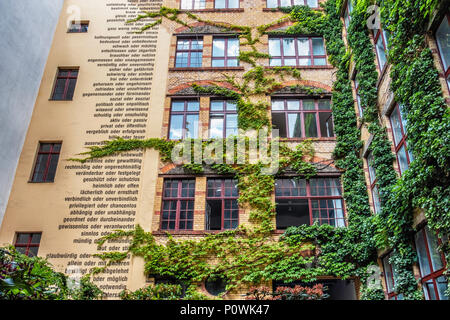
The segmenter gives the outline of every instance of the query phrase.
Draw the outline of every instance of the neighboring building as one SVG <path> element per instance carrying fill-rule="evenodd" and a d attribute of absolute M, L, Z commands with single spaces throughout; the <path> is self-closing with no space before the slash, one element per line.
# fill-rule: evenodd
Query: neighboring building
<path fill-rule="evenodd" d="M 2 58 L 0 62 L 0 147 L 2 151 L 0 158 L 0 224 L 5 212 L 17 165 L 33 110 L 58 19 L 64 0 L 45 0 L 41 1 L 25 0 L 21 1 L 5 0 L 0 3 L 0 27 L 2 31 L 0 54 Z"/>
<path fill-rule="evenodd" d="M 238 124 L 235 102 L 220 97 L 196 93 L 191 84 L 210 85 L 225 72 L 239 78 L 250 69 L 250 65 L 238 61 L 240 43 L 237 35 L 203 23 L 196 23 L 188 28 L 171 21 L 140 34 L 134 33 L 144 22 L 126 25 L 126 20 L 136 17 L 141 10 L 156 11 L 162 6 L 193 10 L 202 18 L 234 24 L 257 26 L 262 22 L 275 21 L 285 14 L 268 8 L 279 6 L 281 1 L 264 1 L 106 0 L 101 2 L 89 0 L 66 0 L 60 17 L 20 159 L 11 195 L 0 232 L 0 244 L 14 244 L 23 252 L 48 258 L 60 271 L 85 273 L 103 264 L 91 255 L 97 253 L 95 240 L 116 229 L 132 230 L 137 223 L 152 232 L 158 241 L 164 242 L 168 231 L 177 239 L 202 237 L 205 231 L 214 232 L 235 229 L 239 224 L 249 224 L 249 212 L 237 205 L 238 190 L 232 177 L 225 177 L 209 172 L 199 176 L 190 174 L 172 164 L 164 166 L 159 162 L 158 153 L 152 150 L 138 150 L 82 163 L 68 161 L 88 147 L 99 146 L 101 142 L 119 136 L 127 139 L 162 138 L 174 139 L 193 138 L 222 138 L 236 133 Z M 290 176 L 277 178 L 273 198 L 277 205 L 276 234 L 282 234 L 287 227 L 315 223 L 343 227 L 347 225 L 346 210 L 340 178 L 341 172 L 334 166 L 332 154 L 336 144 L 331 107 L 332 88 L 336 69 L 329 63 L 323 38 L 312 35 L 283 37 L 276 33 L 285 29 L 286 24 L 272 26 L 273 35 L 264 34 L 255 48 L 271 55 L 263 67 L 294 66 L 302 71 L 302 81 L 287 77 L 278 90 L 259 96 L 271 106 L 270 119 L 282 137 L 294 144 L 306 138 L 314 138 L 315 155 L 313 161 L 321 169 L 315 178 L 292 180 Z M 378 46 L 380 81 L 380 110 L 386 110 L 383 119 L 390 129 L 389 119 L 400 128 L 393 128 L 399 173 L 405 170 L 412 158 L 408 151 L 399 111 L 388 91 L 388 65 L 382 52 L 382 46 Z M 143 261 L 132 258 L 112 267 L 111 272 L 94 276 L 94 281 L 114 299 L 123 288 L 136 289 L 156 279 L 146 279 L 143 273 Z M 430 298 L 442 282 L 442 266 L 435 262 L 427 266 L 435 240 L 426 228 L 416 235 L 417 248 L 421 248 L 421 280 L 430 287 Z M 320 280 L 329 287 L 333 299 L 359 299 L 358 279 L 343 280 L 327 277 Z M 368 192 L 375 210 L 379 210 L 376 178 L 366 161 Z M 66 10 L 75 4 L 80 10 L 79 21 L 71 22 Z M 110 250 L 122 250 L 128 243 L 120 242 L 104 244 Z M 394 281 L 394 274 L 385 270 L 385 287 L 389 297 L 390 280 Z M 357 93 L 355 89 L 355 111 L 360 115 L 364 108 L 356 102 Z M 362 136 L 367 148 L 370 138 L 363 127 Z M 304 0 L 304 4 L 317 8 L 319 1 Z M 305 91 L 291 89 L 296 85 L 318 90 Z M 382 39 L 383 32 L 375 36 Z"/>

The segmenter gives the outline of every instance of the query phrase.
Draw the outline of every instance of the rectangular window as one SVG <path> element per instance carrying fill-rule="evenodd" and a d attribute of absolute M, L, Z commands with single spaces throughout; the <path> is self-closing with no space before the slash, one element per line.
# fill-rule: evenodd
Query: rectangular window
<path fill-rule="evenodd" d="M 318 8 L 318 0 L 267 0 L 267 8 L 287 7 L 299 5 L 303 5 L 308 6 L 312 8 Z"/>
<path fill-rule="evenodd" d="M 322 37 L 283 37 L 279 38 L 269 38 L 269 42 L 270 66 L 323 66 L 327 65 L 326 54 L 325 52 L 324 41 Z"/>
<path fill-rule="evenodd" d="M 61 143 L 40 143 L 39 148 L 33 172 L 32 182 L 37 182 L 41 183 L 46 182 L 54 182 L 56 171 L 61 149 Z"/>
<path fill-rule="evenodd" d="M 366 159 L 369 171 L 370 188 L 372 196 L 373 205 L 374 213 L 376 214 L 380 212 L 381 210 L 381 205 L 379 193 L 377 185 L 377 181 L 375 173 L 375 169 L 373 167 L 373 157 L 371 152 L 367 157 Z"/>
<path fill-rule="evenodd" d="M 354 79 L 355 90 L 356 92 L 356 97 L 358 109 L 359 115 L 362 118 L 364 115 L 363 108 L 361 102 L 361 98 L 359 92 L 359 81 L 357 79 L 357 74 Z"/>
<path fill-rule="evenodd" d="M 88 32 L 89 22 L 85 21 L 72 21 L 68 30 L 69 33 L 84 33 Z"/>
<path fill-rule="evenodd" d="M 345 218 L 340 180 L 339 178 L 319 178 L 307 180 L 293 178 L 295 179 L 277 179 L 275 184 L 276 210 L 277 213 L 276 220 L 277 229 L 282 230 L 291 226 L 310 225 L 316 223 L 320 225 L 324 224 L 328 224 L 335 227 L 345 227 L 346 223 Z"/>
<path fill-rule="evenodd" d="M 186 38 L 178 39 L 177 42 L 176 54 L 175 63 L 175 67 L 180 68 L 198 68 L 202 66 L 203 39 L 200 37 L 195 39 L 191 38 Z"/>
<path fill-rule="evenodd" d="M 205 9 L 206 1 L 207 0 L 181 0 L 181 9 L 184 10 L 201 9 Z"/>
<path fill-rule="evenodd" d="M 450 14 L 447 14 L 443 19 L 436 33 L 436 39 L 438 46 L 439 53 L 443 67 L 447 84 L 450 91 Z"/>
<path fill-rule="evenodd" d="M 427 226 L 415 234 L 415 242 L 419 263 L 421 277 L 421 281 L 425 298 L 428 300 L 447 300 L 450 298 L 445 295 L 445 291 L 447 288 L 447 283 L 446 279 L 443 275 L 445 268 L 445 260 L 440 252 L 439 253 L 438 247 L 440 244 L 440 240 L 431 232 Z"/>
<path fill-rule="evenodd" d="M 383 268 L 384 272 L 384 278 L 386 283 L 386 287 L 388 298 L 388 300 L 403 300 L 403 295 L 401 294 L 396 294 L 395 291 L 395 286 L 396 280 L 398 276 L 395 270 L 389 261 L 392 256 L 392 252 L 382 259 Z"/>
<path fill-rule="evenodd" d="M 170 122 L 169 139 L 173 140 L 177 140 L 191 138 L 195 139 L 198 138 L 199 122 L 199 111 L 200 105 L 198 100 L 175 100 L 172 101 L 170 117 Z"/>
<path fill-rule="evenodd" d="M 195 190 L 195 179 L 168 180 L 170 179 L 164 181 L 162 208 L 161 229 L 164 230 L 193 230 L 194 212 Z"/>
<path fill-rule="evenodd" d="M 387 60 L 387 55 L 386 57 L 388 41 L 387 34 L 384 30 L 380 29 L 374 31 L 374 39 L 378 62 L 381 73 L 383 71 L 385 66 L 386 66 Z"/>
<path fill-rule="evenodd" d="M 235 67 L 239 65 L 239 59 L 238 61 L 239 51 L 239 38 L 216 38 L 216 36 L 213 40 L 212 59 L 212 67 Z"/>
<path fill-rule="evenodd" d="M 331 109 L 331 99 L 296 99 L 292 98 L 280 99 L 272 99 L 272 125 L 274 129 L 278 129 L 280 137 L 287 138 L 310 138 L 315 137 L 330 138 L 334 137 L 334 128 Z"/>
<path fill-rule="evenodd" d="M 404 117 L 401 104 L 396 106 L 390 116 L 390 121 L 391 123 L 394 142 L 395 149 L 397 157 L 397 160 L 401 174 L 408 169 L 410 164 L 413 160 L 413 156 L 411 151 L 407 147 L 407 143 L 406 120 Z"/>
<path fill-rule="evenodd" d="M 215 3 L 214 8 L 216 9 L 235 8 L 239 8 L 239 1 L 241 0 L 215 0 Z"/>
<path fill-rule="evenodd" d="M 52 100 L 72 100 L 79 71 L 78 69 L 69 69 L 59 68 L 52 95 Z"/>
<path fill-rule="evenodd" d="M 42 233 L 17 233 L 16 235 L 15 248 L 17 251 L 30 257 L 37 256 L 41 238 Z"/>
<path fill-rule="evenodd" d="M 238 123 L 237 106 L 235 101 L 225 100 L 212 100 L 210 110 L 210 131 L 209 138 L 225 138 L 234 135 L 238 135 Z"/>
<path fill-rule="evenodd" d="M 206 230 L 222 230 L 237 229 L 239 222 L 238 192 L 236 180 L 231 179 L 208 179 L 207 184 L 206 215 Z"/>
<path fill-rule="evenodd" d="M 350 24 L 351 19 L 351 15 L 350 15 L 353 10 L 352 0 L 348 0 L 347 3 L 346 9 L 344 15 L 344 21 L 345 27 L 348 31 L 348 28 Z"/>

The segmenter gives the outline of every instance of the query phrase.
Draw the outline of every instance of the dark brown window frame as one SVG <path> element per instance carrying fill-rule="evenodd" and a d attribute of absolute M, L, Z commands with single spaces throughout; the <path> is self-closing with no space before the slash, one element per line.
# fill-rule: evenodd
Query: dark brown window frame
<path fill-rule="evenodd" d="M 236 179 L 229 179 L 207 178 L 207 192 L 206 201 L 211 200 L 216 200 L 221 201 L 221 227 L 220 231 L 236 229 L 239 225 L 239 209 L 238 202 L 239 195 L 238 191 L 236 195 L 226 196 L 226 182 L 233 182 L 237 191 L 237 183 Z M 234 201 L 237 205 L 238 215 L 236 219 L 233 219 L 232 214 L 233 209 L 225 209 L 225 205 L 226 201 L 232 202 Z M 216 181 L 218 181 L 221 189 L 221 192 L 219 197 L 209 195 L 210 186 L 210 182 L 214 184 L 214 187 L 217 187 Z M 236 227 L 225 228 L 225 220 L 228 220 L 230 222 L 230 226 L 232 226 L 234 220 L 236 223 Z M 230 211 L 230 219 L 225 219 L 225 211 Z M 205 228 L 207 230 L 211 229 Z"/>
<path fill-rule="evenodd" d="M 52 92 L 51 99 L 49 100 L 58 101 L 69 101 L 73 100 L 74 95 L 79 73 L 79 68 L 69 68 L 59 67 L 57 71 L 57 73 Z M 58 87 L 58 80 L 63 80 L 61 79 L 65 79 L 65 82 L 64 89 L 62 97 L 57 99 L 55 96 L 57 87 Z M 69 92 L 69 88 L 70 80 L 75 80 L 75 84 L 73 88 L 73 92 Z M 68 72 L 67 76 L 62 76 L 61 73 L 64 72 Z M 67 97 L 71 95 L 70 99 Z M 74 75 L 72 74 L 77 73 Z"/>
<path fill-rule="evenodd" d="M 175 68 L 202 68 L 203 64 L 203 55 L 204 41 L 202 36 L 198 36 L 200 37 L 177 37 L 176 46 L 175 58 L 174 65 Z M 188 54 L 187 59 L 187 65 L 177 66 L 177 59 L 178 53 L 186 53 Z M 200 65 L 198 66 L 192 66 L 191 63 L 191 56 L 192 52 L 201 53 Z M 178 49 L 178 45 L 179 41 L 189 41 L 189 48 L 187 49 Z M 202 42 L 202 46 L 201 49 L 192 49 L 192 43 L 193 41 Z"/>
<path fill-rule="evenodd" d="M 213 61 L 216 60 L 223 60 L 224 62 L 224 66 L 220 66 L 219 68 L 222 67 L 239 67 L 239 54 L 236 56 L 229 56 L 228 53 L 228 43 L 230 39 L 236 40 L 238 41 L 238 45 L 240 45 L 238 37 L 222 36 L 214 36 L 212 40 L 213 41 L 212 46 L 213 46 L 212 50 L 211 61 L 211 65 L 214 69 L 218 66 L 213 66 Z M 224 57 L 214 56 L 214 41 L 217 40 L 224 40 Z M 228 60 L 235 60 L 237 65 L 229 66 Z"/>
<path fill-rule="evenodd" d="M 52 155 L 58 155 L 58 164 L 59 162 L 59 157 L 61 153 L 62 143 L 63 142 L 39 142 L 38 147 L 38 151 L 36 155 L 35 162 L 33 167 L 33 171 L 31 177 L 30 182 L 35 183 L 53 183 L 55 179 L 51 180 L 47 180 L 49 171 L 50 164 L 52 159 Z M 37 167 L 39 155 L 43 155 L 41 154 L 47 154 L 48 156 L 46 162 L 46 166 L 43 177 L 43 181 L 36 181 L 35 178 Z M 51 151 L 42 151 L 42 146 L 47 144 L 51 145 L 50 150 Z M 54 151 L 54 149 L 55 145 L 59 145 L 59 151 Z M 56 164 L 54 175 L 54 177 L 56 176 L 57 166 Z"/>
<path fill-rule="evenodd" d="M 162 199 L 161 209 L 160 230 L 167 231 L 193 230 L 193 226 L 195 217 L 195 211 L 194 213 L 195 205 L 195 193 L 196 183 L 195 179 L 179 178 L 181 179 L 165 179 L 164 181 Z M 164 219 L 164 212 L 165 214 L 164 206 L 167 201 L 173 202 L 176 201 L 175 216 L 175 220 L 170 218 L 170 209 L 168 219 Z M 192 203 L 192 219 L 180 219 L 182 202 L 186 202 L 186 208 L 188 208 L 189 204 Z M 177 182 L 177 194 L 175 197 L 171 196 L 166 196 L 167 182 Z M 194 182 L 194 196 L 182 196 L 183 188 L 183 183 L 188 183 L 188 187 L 191 182 Z M 185 222 L 185 228 L 180 228 L 180 222 L 181 220 Z M 174 229 L 169 228 L 172 221 L 176 224 Z M 193 223 L 191 228 L 187 227 L 189 222 Z M 164 227 L 165 222 L 167 224 L 167 228 Z M 189 192 L 190 188 L 185 189 Z M 186 210 L 186 214 L 187 214 L 189 210 Z"/>
<path fill-rule="evenodd" d="M 281 60 L 281 66 L 285 66 L 285 60 L 290 59 L 296 59 L 296 66 L 287 65 L 293 67 L 324 67 L 328 66 L 328 62 L 326 49 L 325 44 L 325 40 L 322 36 L 302 35 L 297 36 L 273 36 L 269 37 L 269 41 L 275 39 L 280 41 L 280 56 L 270 56 L 269 62 L 270 67 L 275 67 L 270 64 L 271 59 L 277 59 Z M 284 50 L 283 39 L 287 39 L 285 38 L 290 38 L 294 39 L 295 56 L 284 56 Z M 298 39 L 308 39 L 309 44 L 309 48 L 310 54 L 306 56 L 299 55 L 298 44 Z M 312 40 L 314 39 L 322 39 L 324 51 L 325 55 L 314 55 Z M 300 59 L 309 59 L 312 63 L 308 65 L 300 65 L 299 62 Z M 322 65 L 316 65 L 314 62 L 315 59 L 325 59 L 326 64 Z"/>
<path fill-rule="evenodd" d="M 15 238 L 15 242 L 14 246 L 16 249 L 19 248 L 25 248 L 25 255 L 30 256 L 29 254 L 30 252 L 30 248 L 35 247 L 39 249 L 40 245 L 40 242 L 42 238 L 42 232 L 16 232 Z M 20 235 L 28 235 L 28 241 L 25 243 L 20 243 L 16 242 L 18 241 Z M 39 235 L 39 242 L 37 243 L 32 243 L 32 239 L 34 235 Z"/>
<path fill-rule="evenodd" d="M 409 156 L 407 141 L 407 135 L 406 128 L 404 128 L 403 123 L 403 116 L 400 109 L 400 105 L 396 104 L 392 111 L 389 115 L 389 120 L 391 125 L 392 137 L 394 145 L 395 151 L 398 167 L 398 171 L 401 177 L 402 173 L 399 158 L 399 151 L 400 151 L 402 147 L 404 147 L 408 165 L 408 169 L 411 163 L 410 154 Z M 394 132 L 394 127 L 392 119 L 392 116 L 395 111 L 399 117 L 400 121 L 400 125 L 402 137 L 397 143 Z"/>
<path fill-rule="evenodd" d="M 445 70 L 445 66 L 444 61 L 440 47 L 440 46 L 437 40 L 437 36 L 436 34 L 439 27 L 444 20 L 445 19 L 447 19 L 447 21 L 450 25 L 450 13 L 446 13 L 446 14 L 439 25 L 436 29 L 434 36 L 436 40 L 437 48 L 439 57 L 444 73 L 444 79 L 447 84 L 447 88 L 449 91 L 450 93 L 450 85 L 448 80 L 450 76 L 450 62 L 449 65 L 447 66 L 447 70 Z"/>

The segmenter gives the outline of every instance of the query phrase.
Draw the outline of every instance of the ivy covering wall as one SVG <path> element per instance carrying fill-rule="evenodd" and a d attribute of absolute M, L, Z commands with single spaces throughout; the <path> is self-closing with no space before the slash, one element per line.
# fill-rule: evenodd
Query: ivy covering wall
<path fill-rule="evenodd" d="M 273 280 L 289 282 L 295 280 L 312 281 L 321 276 L 333 276 L 345 279 L 357 277 L 361 280 L 361 299 L 385 299 L 381 289 L 368 286 L 368 267 L 377 263 L 377 249 L 393 248 L 395 254 L 391 261 L 400 277 L 396 282 L 396 292 L 401 293 L 408 299 L 421 299 L 412 271 L 416 256 L 411 243 L 413 210 L 420 207 L 425 210 L 430 227 L 443 235 L 448 233 L 450 224 L 449 207 L 449 174 L 446 165 L 449 161 L 449 118 L 430 51 L 424 41 L 425 27 L 430 15 L 423 7 L 428 1 L 382 1 L 383 21 L 391 33 L 389 61 L 392 65 L 391 74 L 396 101 L 406 106 L 408 143 L 413 149 L 415 159 L 400 180 L 393 169 L 393 156 L 387 134 L 378 113 L 376 84 L 378 75 L 374 63 L 375 57 L 366 26 L 368 1 L 356 1 L 348 34 L 349 52 L 343 41 L 340 14 L 341 0 L 329 0 L 323 4 L 323 11 L 316 11 L 304 6 L 279 9 L 287 15 L 272 23 L 254 28 L 207 21 L 187 12 L 189 19 L 239 32 L 242 39 L 240 60 L 252 66 L 241 79 L 226 76 L 223 81 L 235 89 L 226 89 L 216 84 L 208 87 L 192 86 L 197 92 L 231 98 L 237 101 L 240 129 L 259 129 L 268 125 L 268 104 L 255 98 L 278 87 L 284 77 L 301 78 L 300 72 L 293 68 L 266 69 L 259 63 L 269 55 L 258 52 L 255 45 L 270 27 L 290 19 L 294 24 L 284 32 L 288 34 L 316 34 L 325 37 L 328 60 L 337 70 L 332 92 L 332 108 L 337 142 L 333 155 L 337 167 L 341 170 L 348 221 L 347 228 L 336 228 L 326 225 L 290 227 L 280 239 L 273 236 L 275 207 L 272 201 L 275 177 L 262 174 L 263 164 L 228 165 L 224 164 L 211 166 L 220 174 L 236 174 L 240 193 L 239 204 L 250 209 L 251 226 L 206 236 L 197 240 L 178 240 L 169 235 L 167 243 L 159 244 L 152 234 L 139 226 L 133 231 L 118 231 L 102 238 L 99 246 L 111 239 L 127 237 L 131 242 L 129 252 L 104 252 L 97 255 L 109 264 L 125 259 L 130 254 L 144 258 L 146 274 L 166 276 L 188 283 L 193 288 L 207 279 L 222 278 L 227 280 L 227 290 L 242 286 L 258 285 Z M 382 212 L 375 217 L 371 214 L 362 161 L 360 155 L 363 144 L 360 138 L 349 72 L 350 58 L 354 61 L 358 72 L 361 100 L 365 108 L 364 121 L 373 137 L 371 146 L 382 204 Z M 169 163 L 171 152 L 177 143 L 163 139 L 131 140 L 118 139 L 107 142 L 104 146 L 91 148 L 82 161 L 130 150 L 150 148 L 160 151 L 161 161 Z M 280 142 L 281 157 L 278 161 L 281 169 L 291 168 L 302 178 L 310 178 L 318 173 L 308 160 L 314 153 L 310 142 L 304 142 L 294 150 Z M 168 19 L 186 27 L 190 24 L 179 17 L 184 14 L 176 9 L 162 8 L 159 12 L 140 15 L 135 21 L 150 18 L 155 19 L 141 31 L 157 25 Z M 194 174 L 203 172 L 203 165 L 191 163 L 184 166 Z M 412 29 L 404 19 L 405 15 L 415 18 Z M 214 141 L 202 141 L 203 148 Z M 449 255 L 448 245 L 443 250 Z M 94 272 L 103 272 L 103 267 Z"/>

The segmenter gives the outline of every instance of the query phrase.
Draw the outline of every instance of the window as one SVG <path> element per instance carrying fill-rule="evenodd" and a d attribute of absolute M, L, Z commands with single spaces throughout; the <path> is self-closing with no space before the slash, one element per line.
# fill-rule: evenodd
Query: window
<path fill-rule="evenodd" d="M 180 68 L 185 68 L 189 67 L 194 68 L 198 68 L 202 66 L 202 61 L 203 41 L 201 37 L 197 39 L 185 38 L 177 40 L 177 47 L 176 52 L 175 67 Z"/>
<path fill-rule="evenodd" d="M 171 109 L 170 122 L 169 139 L 176 140 L 190 138 L 198 138 L 199 118 L 199 100 L 176 100 L 172 102 Z"/>
<path fill-rule="evenodd" d="M 348 31 L 348 28 L 350 24 L 351 19 L 351 15 L 350 15 L 353 10 L 352 0 L 347 0 L 347 6 L 344 15 L 344 21 L 345 27 Z"/>
<path fill-rule="evenodd" d="M 238 191 L 236 181 L 232 179 L 208 179 L 207 184 L 206 215 L 206 230 L 222 230 L 237 229 L 239 222 Z"/>
<path fill-rule="evenodd" d="M 37 256 L 38 251 L 41 238 L 41 233 L 17 233 L 16 236 L 15 247 L 17 251 L 28 256 Z"/>
<path fill-rule="evenodd" d="M 183 179 L 181 180 L 165 180 L 164 184 L 162 209 L 161 230 L 193 230 L 194 212 L 195 188 L 195 179 Z"/>
<path fill-rule="evenodd" d="M 59 68 L 52 96 L 52 100 L 72 100 L 74 93 L 75 87 L 77 80 L 79 69 L 67 69 Z"/>
<path fill-rule="evenodd" d="M 359 115 L 362 118 L 364 116 L 363 109 L 361 102 L 361 98 L 359 92 L 359 81 L 357 79 L 357 74 L 354 79 L 355 90 L 356 92 L 356 97 L 358 109 Z"/>
<path fill-rule="evenodd" d="M 227 281 L 227 279 L 223 278 L 220 276 L 213 275 L 213 276 L 208 277 L 206 281 L 205 282 L 205 288 L 207 292 L 213 296 L 218 296 L 226 291 Z"/>
<path fill-rule="evenodd" d="M 89 22 L 83 21 L 72 21 L 68 30 L 69 33 L 84 33 L 88 32 Z"/>
<path fill-rule="evenodd" d="M 181 0 L 181 8 L 182 10 L 199 9 L 204 9 L 206 4 L 206 0 Z"/>
<path fill-rule="evenodd" d="M 373 206 L 375 215 L 381 211 L 381 205 L 378 188 L 376 184 L 377 182 L 376 176 L 375 174 L 375 170 L 373 167 L 373 157 L 371 152 L 366 159 L 369 171 L 370 188 L 372 196 Z"/>
<path fill-rule="evenodd" d="M 267 8 L 288 7 L 298 5 L 304 5 L 308 6 L 312 8 L 318 8 L 318 0 L 267 0 Z"/>
<path fill-rule="evenodd" d="M 447 14 L 444 18 L 438 29 L 436 33 L 436 39 L 441 60 L 443 65 L 445 76 L 449 90 L 450 90 L 450 14 Z"/>
<path fill-rule="evenodd" d="M 445 260 L 439 251 L 438 247 L 441 241 L 426 227 L 419 231 L 415 235 L 415 243 L 418 256 L 421 277 L 421 281 L 425 298 L 427 300 L 447 300 L 450 298 L 445 295 L 445 291 L 447 288 L 447 281 L 443 273 L 445 269 Z"/>
<path fill-rule="evenodd" d="M 387 51 L 388 39 L 388 35 L 385 30 L 380 29 L 376 31 L 374 31 L 374 39 L 376 50 L 380 71 L 383 71 L 385 66 L 386 66 L 387 61 L 387 57 L 386 55 Z"/>
<path fill-rule="evenodd" d="M 401 294 L 396 294 L 395 291 L 395 285 L 397 277 L 398 277 L 396 272 L 392 265 L 391 265 L 389 261 L 392 256 L 392 253 L 389 254 L 382 259 L 383 268 L 384 272 L 384 277 L 386 284 L 386 288 L 389 301 L 390 300 L 403 300 L 403 295 Z"/>
<path fill-rule="evenodd" d="M 213 6 L 217 9 L 232 8 L 239 8 L 239 1 L 241 0 L 215 0 L 215 5 Z"/>
<path fill-rule="evenodd" d="M 277 179 L 275 185 L 276 207 L 276 221 L 277 229 L 285 229 L 291 226 L 310 225 L 317 223 L 320 225 L 327 224 L 337 227 L 345 227 L 346 224 L 345 219 L 340 178 L 320 178 L 308 180 L 307 179 Z"/>
<path fill-rule="evenodd" d="M 225 138 L 234 135 L 238 135 L 238 123 L 237 106 L 235 101 L 225 100 L 212 100 L 210 110 L 210 138 Z"/>
<path fill-rule="evenodd" d="M 39 149 L 36 161 L 33 172 L 32 182 L 40 182 L 38 183 L 47 182 L 54 182 L 56 171 L 61 149 L 61 143 L 39 143 Z"/>
<path fill-rule="evenodd" d="M 330 138 L 334 137 L 334 129 L 331 108 L 331 99 L 293 99 L 287 98 L 285 99 L 272 99 L 272 125 L 274 129 L 278 129 L 280 137 L 289 138 L 306 138 L 315 137 Z"/>
<path fill-rule="evenodd" d="M 239 38 L 216 38 L 216 36 L 213 40 L 212 61 L 212 67 L 235 67 L 239 65 L 239 59 L 238 61 L 239 51 Z"/>
<path fill-rule="evenodd" d="M 322 37 L 284 37 L 280 38 L 270 38 L 269 42 L 270 66 L 323 66 L 327 65 L 324 41 Z"/>
<path fill-rule="evenodd" d="M 390 116 L 390 120 L 392 128 L 395 149 L 397 157 L 397 161 L 400 169 L 400 174 L 404 174 L 402 173 L 409 168 L 409 164 L 413 161 L 413 156 L 410 150 L 408 150 L 406 140 L 407 140 L 406 127 L 406 121 L 404 118 L 401 105 L 396 105 L 396 106 Z"/>

